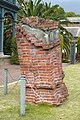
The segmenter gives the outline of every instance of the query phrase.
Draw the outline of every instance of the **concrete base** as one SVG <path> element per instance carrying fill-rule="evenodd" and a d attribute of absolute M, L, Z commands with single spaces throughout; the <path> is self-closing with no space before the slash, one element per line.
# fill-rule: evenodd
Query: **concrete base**
<path fill-rule="evenodd" d="M 3 52 L 0 52 L 0 65 L 6 64 L 10 64 L 10 57 L 12 56 L 8 55 L 4 55 Z"/>

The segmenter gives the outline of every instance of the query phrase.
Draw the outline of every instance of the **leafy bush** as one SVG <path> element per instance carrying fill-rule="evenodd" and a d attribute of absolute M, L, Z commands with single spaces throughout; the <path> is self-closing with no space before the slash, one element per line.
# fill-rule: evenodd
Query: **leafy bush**
<path fill-rule="evenodd" d="M 77 53 L 80 53 L 80 35 L 77 40 Z"/>
<path fill-rule="evenodd" d="M 11 43 L 11 39 L 13 38 L 9 37 L 11 38 L 5 39 L 3 45 L 4 43 L 3 47 L 4 45 L 3 51 L 5 55 L 11 55 L 11 48 L 10 50 Z"/>
<path fill-rule="evenodd" d="M 66 44 L 65 44 L 63 35 L 60 34 L 61 44 L 60 43 L 62 54 L 62 62 L 69 62 L 69 58 L 70 52 L 69 53 L 70 50 L 68 45 Z"/>
<path fill-rule="evenodd" d="M 61 61 L 64 63 L 69 63 L 71 62 L 67 59 Z"/>
<path fill-rule="evenodd" d="M 61 49 L 62 51 L 64 48 L 64 40 L 63 35 L 60 34 L 61 44 L 60 43 Z"/>
<path fill-rule="evenodd" d="M 11 59 L 10 60 L 11 64 L 19 64 L 18 53 L 16 41 L 16 38 L 12 38 L 11 43 L 11 53 L 12 51 Z"/>

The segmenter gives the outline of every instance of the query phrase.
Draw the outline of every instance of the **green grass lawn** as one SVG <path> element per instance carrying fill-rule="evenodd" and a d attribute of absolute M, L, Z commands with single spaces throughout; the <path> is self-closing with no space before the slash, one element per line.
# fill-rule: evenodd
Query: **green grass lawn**
<path fill-rule="evenodd" d="M 63 105 L 58 106 L 41 104 L 39 105 L 30 104 L 26 104 L 26 115 L 22 117 L 20 116 L 20 112 L 19 95 L 19 84 L 14 87 L 12 84 L 9 88 L 9 94 L 5 96 L 3 94 L 3 88 L 0 88 L 0 120 L 80 120 L 80 64 L 76 64 L 74 65 L 70 65 L 64 68 L 65 74 L 65 78 L 64 80 L 68 89 L 69 94 L 68 98 Z"/>

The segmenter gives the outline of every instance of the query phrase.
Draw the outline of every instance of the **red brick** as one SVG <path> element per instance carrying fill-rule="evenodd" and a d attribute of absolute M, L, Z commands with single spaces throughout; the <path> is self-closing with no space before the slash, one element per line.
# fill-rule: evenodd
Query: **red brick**
<path fill-rule="evenodd" d="M 26 74 L 26 78 L 27 82 L 26 87 L 26 101 L 28 102 L 32 102 L 36 103 L 43 102 L 51 104 L 60 104 L 64 101 L 68 94 L 68 91 L 63 81 L 62 66 L 61 60 L 60 39 L 55 42 L 54 44 L 53 42 L 48 45 L 44 44 L 43 41 L 44 40 L 39 40 L 32 34 L 27 33 L 26 31 L 22 30 L 22 23 L 19 23 L 16 29 L 17 35 L 16 34 L 17 40 L 18 52 L 19 56 L 21 72 L 21 74 Z M 57 28 L 57 21 L 55 24 L 51 19 L 51 21 L 47 19 L 48 20 L 43 20 L 43 22 L 42 23 L 38 17 L 29 17 L 29 21 L 28 19 L 27 22 L 25 18 L 22 19 L 22 22 L 24 22 L 32 26 L 44 29 L 45 30 L 50 29 Z"/>

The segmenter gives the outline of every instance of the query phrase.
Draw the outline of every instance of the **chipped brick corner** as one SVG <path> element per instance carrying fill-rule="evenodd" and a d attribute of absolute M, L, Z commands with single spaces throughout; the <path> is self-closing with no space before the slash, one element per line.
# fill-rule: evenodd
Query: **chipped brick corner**
<path fill-rule="evenodd" d="M 26 98 L 27 102 L 35 102 L 33 103 L 45 102 L 50 104 L 54 104 L 58 105 L 63 103 L 66 98 L 68 94 L 68 91 L 64 82 L 63 83 L 64 73 L 62 69 L 60 44 L 60 39 L 58 39 L 55 41 L 50 41 L 49 43 L 45 43 L 44 40 L 45 39 L 39 39 L 34 35 L 36 34 L 32 33 L 30 34 L 25 27 L 27 25 L 29 25 L 29 27 L 35 27 L 35 29 L 40 29 L 45 31 L 52 30 L 56 29 L 58 27 L 58 23 L 51 20 L 46 19 L 41 19 L 37 17 L 32 17 L 34 16 L 27 18 L 29 19 L 23 18 L 21 21 L 17 26 L 16 30 L 17 34 L 16 35 L 17 39 L 17 43 L 19 58 L 20 64 L 21 74 L 26 74 L 26 81 L 27 79 L 26 88 Z"/>

